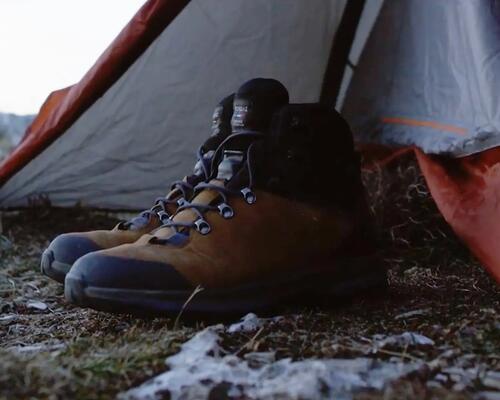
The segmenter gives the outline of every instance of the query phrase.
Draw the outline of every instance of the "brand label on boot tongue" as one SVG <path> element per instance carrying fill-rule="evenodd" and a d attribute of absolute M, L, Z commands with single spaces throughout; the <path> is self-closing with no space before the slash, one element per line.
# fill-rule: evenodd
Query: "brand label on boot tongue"
<path fill-rule="evenodd" d="M 236 129 L 241 129 L 245 127 L 246 123 L 247 116 L 249 109 L 248 105 L 235 105 L 234 107 L 232 119 L 231 123 L 233 128 Z"/>
<path fill-rule="evenodd" d="M 244 156 L 242 151 L 230 150 L 225 150 L 222 161 L 218 164 L 218 170 L 217 179 L 224 180 L 229 180 L 238 172 L 242 165 Z"/>
<path fill-rule="evenodd" d="M 233 131 L 250 130 L 254 128 L 255 122 L 256 117 L 254 108 L 248 100 L 244 99 L 235 99 L 233 106 L 233 113 L 231 121 L 231 126 Z"/>

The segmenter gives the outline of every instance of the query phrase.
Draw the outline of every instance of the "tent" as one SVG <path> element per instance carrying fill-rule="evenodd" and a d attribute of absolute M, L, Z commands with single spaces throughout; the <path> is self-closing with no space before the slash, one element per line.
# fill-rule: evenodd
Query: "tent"
<path fill-rule="evenodd" d="M 166 190 L 169 182 L 190 172 L 194 163 L 194 151 L 209 133 L 207 129 L 214 104 L 244 81 L 257 76 L 274 77 L 288 86 L 293 103 L 321 101 L 341 110 L 351 125 L 360 143 L 375 144 L 389 150 L 405 148 L 414 151 L 437 205 L 447 221 L 495 277 L 500 281 L 500 249 L 497 245 L 500 187 L 500 0 L 287 0 L 148 0 L 78 84 L 51 94 L 17 148 L 0 166 L 0 208 L 24 207 L 39 197 L 47 198 L 56 206 L 82 205 L 110 209 L 139 209 L 149 206 L 151 201 Z"/>

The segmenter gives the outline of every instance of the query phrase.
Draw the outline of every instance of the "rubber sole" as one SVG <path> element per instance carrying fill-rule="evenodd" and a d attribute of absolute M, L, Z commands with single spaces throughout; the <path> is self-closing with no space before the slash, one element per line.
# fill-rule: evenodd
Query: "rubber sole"
<path fill-rule="evenodd" d="M 71 268 L 71 264 L 62 263 L 55 260 L 54 254 L 52 250 L 48 249 L 43 252 L 41 259 L 40 269 L 43 274 L 55 280 L 60 283 L 64 284 L 66 276 Z"/>
<path fill-rule="evenodd" d="M 254 283 L 228 289 L 204 289 L 193 296 L 194 290 L 138 290 L 96 287 L 88 284 L 82 279 L 69 273 L 65 282 L 65 296 L 68 301 L 76 305 L 109 312 L 133 314 L 147 316 L 177 316 L 184 307 L 184 315 L 194 318 L 240 316 L 249 312 L 254 312 L 264 316 L 292 306 L 328 306 L 337 304 L 339 300 L 362 294 L 369 294 L 386 290 L 388 286 L 385 270 L 378 267 L 366 268 L 373 259 L 371 258 L 344 261 L 345 267 L 336 269 L 341 271 L 334 274 L 320 271 L 297 274 L 280 279 L 275 279 L 261 283 Z M 357 267 L 361 261 L 363 273 Z"/>

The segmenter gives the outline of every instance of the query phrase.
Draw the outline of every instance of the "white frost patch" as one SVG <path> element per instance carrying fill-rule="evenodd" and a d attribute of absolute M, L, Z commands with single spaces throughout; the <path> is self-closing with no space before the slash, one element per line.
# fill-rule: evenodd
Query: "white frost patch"
<path fill-rule="evenodd" d="M 16 346 L 10 347 L 7 349 L 18 353 L 44 352 L 49 352 L 57 350 L 60 350 L 66 347 L 65 344 L 61 343 L 57 343 L 55 344 L 38 344 L 23 346 Z"/>
<path fill-rule="evenodd" d="M 422 316 L 430 313 L 431 309 L 417 309 L 419 310 L 415 310 L 407 312 L 400 314 L 395 317 L 396 320 L 403 319 L 411 318 L 419 316 Z"/>
<path fill-rule="evenodd" d="M 208 358 L 219 358 L 223 352 L 218 343 L 220 338 L 218 333 L 223 329 L 223 325 L 216 325 L 205 329 L 198 333 L 191 339 L 182 345 L 180 352 L 175 355 L 168 358 L 166 364 L 172 367 L 178 366 L 195 365 L 199 362 L 205 361 Z"/>
<path fill-rule="evenodd" d="M 259 318 L 255 313 L 249 313 L 242 318 L 240 322 L 230 325 L 227 329 L 227 333 L 244 332 L 248 332 L 255 331 L 261 328 L 265 323 L 272 322 L 276 322 L 284 318 L 280 316 L 271 318 Z"/>
<path fill-rule="evenodd" d="M 432 346 L 435 344 L 433 340 L 423 335 L 412 332 L 404 332 L 403 334 L 387 336 L 383 335 L 373 335 L 373 342 L 375 347 L 380 349 L 389 346 L 399 347 L 412 346 Z"/>
<path fill-rule="evenodd" d="M 455 390 L 459 391 L 464 390 L 468 387 L 473 387 L 475 383 L 479 383 L 484 387 L 491 390 L 496 390 L 500 395 L 500 372 L 494 371 L 488 371 L 485 367 L 480 366 L 473 368 L 467 368 L 451 367 L 442 369 L 439 374 L 437 374 L 431 382 L 435 382 L 450 386 Z"/>
<path fill-rule="evenodd" d="M 390 382 L 418 369 L 423 363 L 383 362 L 366 358 L 293 361 L 289 359 L 275 360 L 273 352 L 249 353 L 242 359 L 221 349 L 219 333 L 224 330 L 222 324 L 204 329 L 182 346 L 179 353 L 167 359 L 168 371 L 148 381 L 141 386 L 120 394 L 119 399 L 159 399 L 168 392 L 171 399 L 205 399 L 212 395 L 219 393 L 235 398 L 265 399 L 278 398 L 296 399 L 329 397 L 339 399 L 350 399 L 355 392 L 371 389 L 382 389 Z M 257 329 L 263 322 L 247 316 L 238 327 Z"/>

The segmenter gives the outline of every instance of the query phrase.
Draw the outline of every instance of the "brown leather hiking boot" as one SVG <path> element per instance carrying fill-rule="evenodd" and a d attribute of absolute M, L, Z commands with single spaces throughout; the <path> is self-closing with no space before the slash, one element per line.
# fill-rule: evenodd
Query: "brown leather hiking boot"
<path fill-rule="evenodd" d="M 195 166 L 193 174 L 173 183 L 170 191 L 165 197 L 156 199 L 153 207 L 142 212 L 136 217 L 128 221 L 122 221 L 111 230 L 102 230 L 86 232 L 67 233 L 57 236 L 43 253 L 41 260 L 41 272 L 59 282 L 64 283 L 65 276 L 75 261 L 82 256 L 91 252 L 133 242 L 143 235 L 161 226 L 170 216 L 174 214 L 178 206 L 183 200 L 191 197 L 195 186 L 207 179 L 211 168 L 211 159 L 217 147 L 231 132 L 231 122 L 234 95 L 230 95 L 221 101 L 217 106 L 213 114 L 212 133 L 198 151 L 198 161 Z"/>
<path fill-rule="evenodd" d="M 277 306 L 314 301 L 386 286 L 386 274 L 376 258 L 369 213 L 361 183 L 359 160 L 353 149 L 352 137 L 348 126 L 338 114 L 316 105 L 292 105 L 284 107 L 277 115 L 269 133 L 243 129 L 228 137 L 214 155 L 214 160 L 222 159 L 213 172 L 213 180 L 197 185 L 195 198 L 179 207 L 175 216 L 155 232 L 142 236 L 137 242 L 90 254 L 79 259 L 66 278 L 65 296 L 70 302 L 99 309 L 126 312 L 176 314 L 186 305 L 186 312 L 197 315 L 244 313 L 249 311 L 266 312 Z M 197 286 L 204 289 L 190 297 Z"/>

